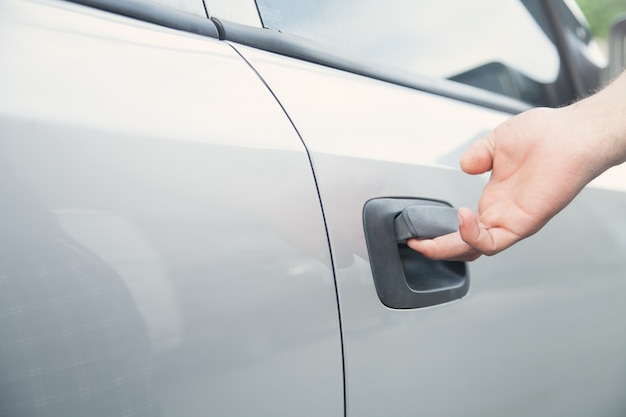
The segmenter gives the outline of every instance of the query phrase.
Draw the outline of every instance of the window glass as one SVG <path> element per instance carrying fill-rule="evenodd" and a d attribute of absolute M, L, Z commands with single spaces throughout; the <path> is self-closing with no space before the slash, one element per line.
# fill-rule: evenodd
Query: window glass
<path fill-rule="evenodd" d="M 295 2 L 289 0 L 256 0 L 265 26 L 311 39 L 355 55 L 376 61 L 382 65 L 397 67 L 428 76 L 450 78 L 530 101 L 541 100 L 541 91 L 519 91 L 524 89 L 535 90 L 556 80 L 560 70 L 558 51 L 523 3 L 517 0 L 450 0 L 437 2 L 421 0 L 302 0 Z"/>

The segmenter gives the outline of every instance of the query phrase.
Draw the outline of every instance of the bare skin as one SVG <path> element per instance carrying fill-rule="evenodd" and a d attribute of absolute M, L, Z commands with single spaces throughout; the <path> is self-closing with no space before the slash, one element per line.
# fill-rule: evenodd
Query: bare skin
<path fill-rule="evenodd" d="M 468 174 L 480 174 L 491 171 L 491 176 L 481 195 L 477 212 L 464 207 L 458 210 L 459 232 L 432 239 L 421 240 L 411 239 L 406 244 L 432 259 L 472 261 L 483 255 L 494 255 L 538 231 L 554 216 L 570 203 L 586 184 L 611 167 L 626 162 L 626 72 L 607 87 L 594 95 L 568 106 L 556 109 L 538 108 L 512 117 L 469 148 L 461 158 L 461 169 Z"/>

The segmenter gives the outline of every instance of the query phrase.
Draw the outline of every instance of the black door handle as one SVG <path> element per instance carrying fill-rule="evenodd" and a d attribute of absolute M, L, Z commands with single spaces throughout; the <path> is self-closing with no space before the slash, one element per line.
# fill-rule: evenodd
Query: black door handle
<path fill-rule="evenodd" d="M 365 234 L 375 286 L 380 300 L 389 308 L 407 309 L 425 307 L 443 303 L 463 297 L 469 291 L 469 279 L 465 262 L 431 261 L 408 247 L 405 242 L 409 237 L 424 238 L 432 238 L 458 230 L 458 222 L 455 209 L 444 203 L 430 200 L 398 198 L 382 198 L 368 201 L 364 206 L 363 217 Z"/>
<path fill-rule="evenodd" d="M 412 205 L 405 208 L 402 211 L 394 220 L 396 237 L 398 242 L 403 242 L 410 238 L 428 239 L 458 231 L 458 222 L 456 210 L 450 206 L 428 205 L 419 205 Z"/>

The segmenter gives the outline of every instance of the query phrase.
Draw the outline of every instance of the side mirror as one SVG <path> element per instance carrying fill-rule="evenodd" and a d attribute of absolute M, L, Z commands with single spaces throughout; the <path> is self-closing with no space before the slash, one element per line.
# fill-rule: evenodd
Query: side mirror
<path fill-rule="evenodd" d="M 625 51 L 626 41 L 626 14 L 622 14 L 616 18 L 611 27 L 609 38 L 609 56 L 608 79 L 610 80 L 618 76 L 626 66 L 626 55 Z"/>

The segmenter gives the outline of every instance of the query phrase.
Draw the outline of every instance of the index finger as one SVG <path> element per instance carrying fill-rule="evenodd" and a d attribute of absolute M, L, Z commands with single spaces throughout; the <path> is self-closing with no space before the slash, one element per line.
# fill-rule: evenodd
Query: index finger
<path fill-rule="evenodd" d="M 455 232 L 449 234 L 440 236 L 432 239 L 426 239 L 420 240 L 412 238 L 407 240 L 407 244 L 410 248 L 419 252 L 426 257 L 432 260 L 467 261 L 472 261 L 480 257 L 481 253 L 470 246 L 462 240 L 459 232 Z"/>

